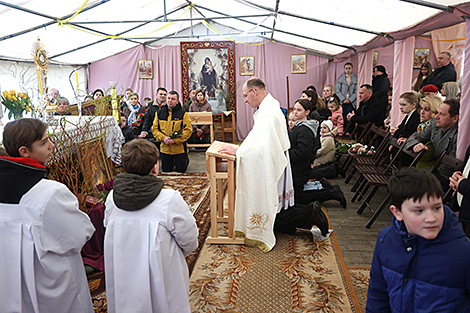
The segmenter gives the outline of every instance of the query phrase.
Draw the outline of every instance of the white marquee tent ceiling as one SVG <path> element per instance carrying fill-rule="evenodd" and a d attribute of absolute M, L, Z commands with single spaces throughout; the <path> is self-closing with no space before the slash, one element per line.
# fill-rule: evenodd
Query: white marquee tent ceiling
<path fill-rule="evenodd" d="M 199 40 L 196 36 L 201 35 L 199 24 L 208 22 L 213 29 L 223 31 L 231 39 L 238 40 L 240 32 L 245 40 L 248 35 L 260 37 L 264 40 L 273 40 L 303 48 L 310 52 L 331 56 L 338 54 L 355 46 L 361 46 L 378 36 L 386 36 L 390 33 L 410 27 L 435 15 L 467 1 L 447 0 L 426 1 L 420 0 L 334 0 L 330 1 L 282 0 L 196 0 L 192 2 L 183 0 L 110 0 L 88 1 L 81 12 L 62 26 L 56 20 L 65 20 L 77 12 L 84 3 L 82 0 L 21 0 L 13 0 L 9 2 L 0 1 L 0 58 L 10 60 L 31 60 L 31 46 L 38 36 L 46 46 L 52 62 L 71 64 L 84 64 L 105 58 L 140 44 L 158 45 L 165 43 L 178 45 L 180 41 Z M 204 31 L 217 35 L 209 26 Z M 108 36 L 125 36 L 125 38 L 112 38 Z"/>

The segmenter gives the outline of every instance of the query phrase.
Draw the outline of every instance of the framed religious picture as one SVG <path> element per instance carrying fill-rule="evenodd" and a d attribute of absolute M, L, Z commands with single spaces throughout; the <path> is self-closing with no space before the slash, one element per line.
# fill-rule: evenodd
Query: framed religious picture
<path fill-rule="evenodd" d="M 236 106 L 235 97 L 236 90 L 235 77 L 235 43 L 228 41 L 207 41 L 203 42 L 180 42 L 182 65 L 182 86 L 183 102 L 189 98 L 189 91 L 192 89 L 204 88 L 206 92 L 206 99 L 210 103 L 213 114 L 219 114 L 223 111 L 235 110 Z"/>
<path fill-rule="evenodd" d="M 240 59 L 240 75 L 243 76 L 253 76 L 254 74 L 254 56 L 241 56 Z"/>
<path fill-rule="evenodd" d="M 375 68 L 378 64 L 379 57 L 379 53 L 378 51 L 374 51 L 373 54 L 373 68 Z"/>
<path fill-rule="evenodd" d="M 138 60 L 138 69 L 139 79 L 153 79 L 153 61 L 151 60 Z"/>
<path fill-rule="evenodd" d="M 306 61 L 306 55 L 304 54 L 300 55 L 294 54 L 295 55 L 291 55 L 291 73 L 294 74 L 302 74 L 306 73 L 306 66 L 307 68 Z"/>
<path fill-rule="evenodd" d="M 422 64 L 426 63 L 424 62 L 429 62 L 430 54 L 430 48 L 416 48 L 414 49 L 413 68 L 417 69 L 421 68 Z"/>

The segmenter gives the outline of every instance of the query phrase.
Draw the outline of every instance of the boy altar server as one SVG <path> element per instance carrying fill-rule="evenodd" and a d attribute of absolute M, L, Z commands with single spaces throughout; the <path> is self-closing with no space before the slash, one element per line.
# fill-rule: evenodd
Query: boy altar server
<path fill-rule="evenodd" d="M 470 242 L 464 233 L 456 215 L 446 206 L 442 204 L 443 192 L 439 180 L 429 172 L 411 167 L 402 169 L 390 179 L 388 187 L 392 204 L 390 208 L 394 216 L 392 224 L 381 231 L 378 236 L 371 269 L 366 312 L 419 312 L 470 312 Z"/>
<path fill-rule="evenodd" d="M 189 275 L 185 257 L 198 247 L 198 232 L 195 220 L 187 205 L 178 191 L 163 188 L 164 183 L 158 176 L 158 151 L 155 145 L 145 139 L 135 139 L 124 146 L 122 153 L 123 166 L 127 173 L 120 174 L 116 177 L 113 188 L 107 197 L 104 224 L 106 228 L 104 253 L 105 261 L 108 313 L 157 312 L 161 313 L 190 312 L 189 299 Z"/>
<path fill-rule="evenodd" d="M 93 309 L 84 267 L 80 252 L 83 246 L 95 230 L 87 215 L 79 210 L 77 199 L 63 183 L 45 179 L 47 171 L 45 164 L 51 156 L 54 146 L 47 133 L 47 125 L 37 119 L 23 118 L 9 123 L 5 126 L 3 134 L 3 144 L 9 157 L 0 156 L 0 312 L 9 312 L 38 313 L 47 312 L 92 313 Z"/>

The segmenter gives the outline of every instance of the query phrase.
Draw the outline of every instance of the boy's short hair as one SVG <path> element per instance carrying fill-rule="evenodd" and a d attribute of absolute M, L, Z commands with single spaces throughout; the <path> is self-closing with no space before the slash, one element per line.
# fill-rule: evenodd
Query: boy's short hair
<path fill-rule="evenodd" d="M 155 164 L 157 164 L 159 159 L 159 153 L 156 146 L 148 140 L 142 139 L 134 139 L 123 146 L 121 157 L 124 168 L 127 171 L 125 172 L 140 175 L 148 175 L 151 171 Z"/>
<path fill-rule="evenodd" d="M 437 178 L 430 172 L 425 170 L 412 167 L 406 167 L 399 171 L 390 178 L 388 185 L 388 191 L 390 195 L 391 204 L 395 206 L 399 210 L 401 210 L 401 206 L 403 202 L 409 199 L 413 199 L 414 202 L 418 201 L 426 195 L 427 197 L 442 198 L 443 194 L 442 186 Z"/>
<path fill-rule="evenodd" d="M 33 143 L 42 139 L 44 133 L 47 129 L 47 125 L 38 119 L 30 118 L 22 118 L 8 123 L 5 125 L 3 133 L 3 145 L 6 151 L 10 157 L 22 157 L 18 151 L 20 147 L 24 146 L 31 150 Z"/>

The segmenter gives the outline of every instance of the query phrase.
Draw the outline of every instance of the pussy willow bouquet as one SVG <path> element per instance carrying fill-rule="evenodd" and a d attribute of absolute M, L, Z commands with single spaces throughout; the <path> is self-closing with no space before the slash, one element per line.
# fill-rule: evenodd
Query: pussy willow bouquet
<path fill-rule="evenodd" d="M 169 136 L 172 139 L 176 139 L 181 137 L 184 129 L 186 126 L 187 125 L 183 125 L 180 130 L 176 131 Z"/>
<path fill-rule="evenodd" d="M 23 111 L 30 112 L 32 108 L 30 99 L 28 94 L 20 92 L 16 93 L 15 90 L 6 91 L 6 89 L 1 97 L 2 103 L 5 107 L 5 113 L 7 108 L 9 110 L 8 117 L 10 120 L 12 116 L 16 119 L 23 117 Z"/>

